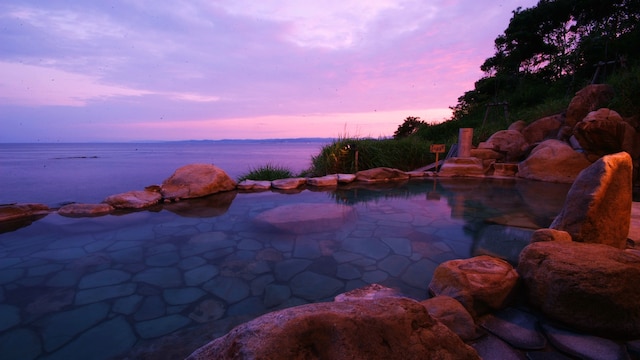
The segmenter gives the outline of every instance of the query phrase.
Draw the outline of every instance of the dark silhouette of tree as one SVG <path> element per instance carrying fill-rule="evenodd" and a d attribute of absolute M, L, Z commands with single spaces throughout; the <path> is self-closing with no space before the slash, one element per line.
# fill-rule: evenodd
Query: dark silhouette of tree
<path fill-rule="evenodd" d="M 404 121 L 398 128 L 394 133 L 394 139 L 404 138 L 409 136 L 415 133 L 422 127 L 426 125 L 426 123 L 420 120 L 420 117 L 408 116 Z"/>

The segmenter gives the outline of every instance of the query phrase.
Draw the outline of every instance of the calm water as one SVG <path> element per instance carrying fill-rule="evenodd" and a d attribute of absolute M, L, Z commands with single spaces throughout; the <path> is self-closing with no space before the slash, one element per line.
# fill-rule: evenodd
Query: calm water
<path fill-rule="evenodd" d="M 569 186 L 527 181 L 484 179 L 427 179 L 373 187 L 351 186 L 331 190 L 303 189 L 294 193 L 266 192 L 250 194 L 230 192 L 142 211 L 91 218 L 67 218 L 52 214 L 17 230 L 0 234 L 0 353 L 3 359 L 179 359 L 240 323 L 266 312 L 310 302 L 329 301 L 338 294 L 373 283 L 380 283 L 414 299 L 427 299 L 427 287 L 436 266 L 446 260 L 489 254 L 514 262 L 533 230 L 503 225 L 508 222 L 533 227 L 548 226 L 563 204 Z M 263 220 L 276 212 L 276 222 L 271 224 Z M 155 150 L 152 157 L 163 158 Z"/>
<path fill-rule="evenodd" d="M 109 195 L 134 190 L 140 190 L 149 185 L 159 184 L 181 166 L 192 163 L 211 163 L 223 169 L 234 179 L 250 170 L 270 163 L 283 166 L 297 173 L 310 167 L 312 156 L 317 155 L 328 140 L 296 140 L 250 141 L 218 141 L 196 142 L 76 144 L 0 144 L 0 204 L 34 202 L 47 204 L 53 206 L 67 202 L 99 203 Z"/>

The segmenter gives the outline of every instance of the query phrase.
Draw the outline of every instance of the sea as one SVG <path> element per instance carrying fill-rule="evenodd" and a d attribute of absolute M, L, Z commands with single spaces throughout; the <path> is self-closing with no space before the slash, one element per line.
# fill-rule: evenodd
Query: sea
<path fill-rule="evenodd" d="M 23 203 L 40 203 L 55 207 L 68 203 L 100 203 L 109 195 L 135 190 L 141 190 L 150 185 L 158 185 L 180 167 L 188 164 L 199 163 L 215 164 L 234 179 L 252 170 L 268 164 L 289 169 L 295 174 L 311 167 L 311 158 L 319 154 L 323 146 L 331 143 L 334 139 L 322 138 L 300 138 L 296 139 L 185 141 L 143 143 L 31 143 L 27 144 L 11 143 L 0 144 L 0 204 Z"/>

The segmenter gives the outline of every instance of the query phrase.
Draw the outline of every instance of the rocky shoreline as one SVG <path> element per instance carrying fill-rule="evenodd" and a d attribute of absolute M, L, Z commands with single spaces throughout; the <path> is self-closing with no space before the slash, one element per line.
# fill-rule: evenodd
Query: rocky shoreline
<path fill-rule="evenodd" d="M 302 305 L 267 314 L 241 325 L 193 353 L 188 359 L 262 358 L 277 359 L 306 358 L 375 358 L 396 359 L 436 357 L 443 358 L 528 359 L 571 358 L 600 359 L 640 359 L 640 263 L 640 251 L 637 246 L 638 216 L 633 214 L 632 187 L 638 171 L 637 136 L 636 130 L 612 110 L 598 108 L 610 95 L 610 89 L 602 86 L 591 86 L 578 93 L 565 114 L 541 119 L 527 126 L 516 122 L 508 129 L 495 134 L 468 154 L 447 160 L 438 174 L 425 171 L 406 172 L 385 168 L 313 178 L 282 179 L 269 182 L 247 180 L 238 184 L 219 168 L 206 164 L 192 164 L 179 169 L 161 185 L 107 197 L 102 204 L 70 204 L 54 210 L 39 204 L 17 204 L 0 206 L 0 224 L 6 228 L 25 226 L 55 210 L 62 216 L 98 216 L 121 211 L 133 211 L 161 206 L 183 206 L 181 211 L 188 211 L 189 199 L 201 198 L 210 194 L 261 191 L 297 192 L 306 187 L 328 188 L 405 181 L 413 177 L 437 176 L 442 177 L 468 176 L 519 177 L 544 181 L 572 183 L 564 208 L 548 229 L 539 229 L 532 235 L 531 242 L 521 253 L 516 268 L 503 260 L 488 256 L 446 261 L 437 267 L 427 288 L 432 298 L 420 302 L 405 298 L 389 289 L 374 285 L 337 296 L 334 302 Z"/>

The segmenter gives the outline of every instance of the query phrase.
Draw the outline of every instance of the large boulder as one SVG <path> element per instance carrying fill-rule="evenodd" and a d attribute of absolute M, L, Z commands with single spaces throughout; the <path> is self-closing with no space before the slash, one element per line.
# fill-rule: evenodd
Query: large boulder
<path fill-rule="evenodd" d="M 167 179 L 162 183 L 161 192 L 165 199 L 173 200 L 202 197 L 219 192 L 234 190 L 236 186 L 236 182 L 225 173 L 222 169 L 210 164 L 191 164 L 179 168 Z"/>
<path fill-rule="evenodd" d="M 526 150 L 529 146 L 522 133 L 516 130 L 502 130 L 493 134 L 484 142 L 478 145 L 478 149 L 491 149 L 505 155 L 506 161 L 511 161 L 520 159 L 524 155 Z"/>
<path fill-rule="evenodd" d="M 613 97 L 615 94 L 613 89 L 610 85 L 602 84 L 591 84 L 577 92 L 575 96 L 572 99 L 567 109 L 566 116 L 566 124 L 571 127 L 575 126 L 578 122 L 582 121 L 588 113 L 606 105 Z"/>
<path fill-rule="evenodd" d="M 506 261 L 486 255 L 481 255 L 469 259 L 451 260 L 440 264 L 435 270 L 431 282 L 428 287 L 431 294 L 448 296 L 457 300 L 474 316 L 482 315 L 492 310 L 500 309 L 506 306 L 515 294 L 518 279 L 518 275 L 511 265 Z"/>
<path fill-rule="evenodd" d="M 567 144 L 558 140 L 546 140 L 536 146 L 526 160 L 519 163 L 517 176 L 524 178 L 549 182 L 566 183 L 572 183 L 581 171 L 591 164 L 584 155 L 574 150 Z"/>
<path fill-rule="evenodd" d="M 411 177 L 409 175 L 401 170 L 383 167 L 379 167 L 381 168 L 376 168 L 360 171 L 356 173 L 356 181 L 366 182 L 370 183 L 383 182 L 405 180 L 409 179 Z"/>
<path fill-rule="evenodd" d="M 538 143 L 544 140 L 557 138 L 558 133 L 565 120 L 564 114 L 559 114 L 555 115 L 549 116 L 536 120 L 523 129 L 522 133 L 526 142 L 529 144 L 533 144 Z"/>
<path fill-rule="evenodd" d="M 158 204 L 162 197 L 161 193 L 145 190 L 140 191 L 132 191 L 108 196 L 103 202 L 117 209 L 140 209 L 149 207 Z"/>
<path fill-rule="evenodd" d="M 311 359 L 479 359 L 477 353 L 444 325 L 432 318 L 424 307 L 417 301 L 405 298 L 385 298 L 372 301 L 353 301 L 309 304 L 286 309 L 267 314 L 234 328 L 228 334 L 213 341 L 197 350 L 189 356 L 187 360 L 222 359 L 268 359 L 272 360 Z"/>
<path fill-rule="evenodd" d="M 640 338 L 640 270 L 640 256 L 605 245 L 552 241 L 532 243 L 522 251 L 517 269 L 525 285 L 528 299 L 547 316 L 579 329 L 607 337 L 628 338 Z"/>
<path fill-rule="evenodd" d="M 630 224 L 632 201 L 632 164 L 630 156 L 624 152 L 604 156 L 580 173 L 570 189 L 563 208 L 550 226 L 551 229 L 562 230 L 568 232 L 574 241 L 590 243 L 600 243 L 623 249 L 626 245 Z"/>
<path fill-rule="evenodd" d="M 635 129 L 625 121 L 622 118 L 617 112 L 606 108 L 603 108 L 596 111 L 590 112 L 585 118 L 574 127 L 574 134 L 582 149 L 597 156 L 601 156 L 618 152 L 623 151 L 633 154 L 636 135 Z"/>

